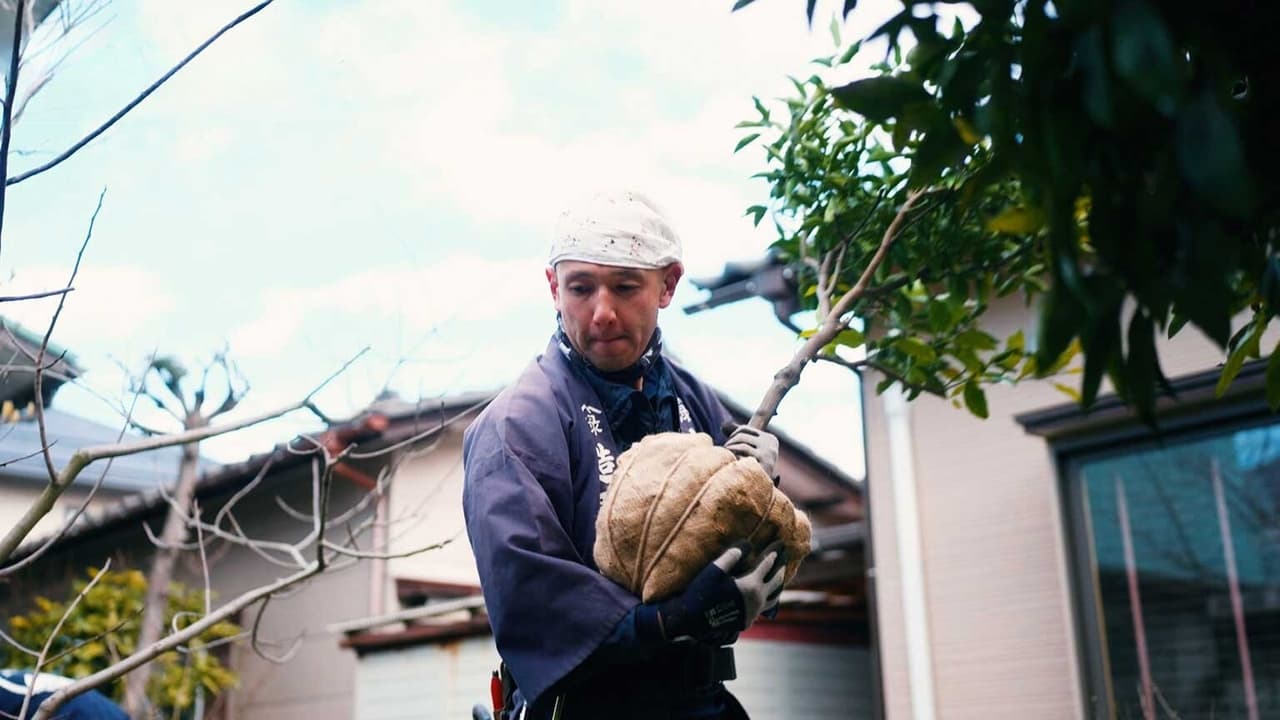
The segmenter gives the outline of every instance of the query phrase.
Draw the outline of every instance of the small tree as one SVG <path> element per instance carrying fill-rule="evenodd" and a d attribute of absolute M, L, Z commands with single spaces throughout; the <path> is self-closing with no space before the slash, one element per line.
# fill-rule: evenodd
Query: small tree
<path fill-rule="evenodd" d="M 34 599 L 35 608 L 26 614 L 11 617 L 8 622 L 13 641 L 30 649 L 41 648 L 45 656 L 39 670 L 74 678 L 87 677 L 134 653 L 139 646 L 138 639 L 148 582 L 142 572 L 135 570 L 101 572 L 90 568 L 87 579 L 72 583 L 71 600 L 58 602 L 41 596 Z M 190 642 L 180 653 L 176 650 L 162 654 L 150 666 L 152 670 L 146 694 L 156 710 L 169 718 L 192 708 L 198 687 L 213 695 L 236 684 L 236 676 L 208 649 L 240 635 L 240 627 L 228 621 L 215 624 Z M 204 613 L 204 594 L 173 583 L 165 594 L 164 625 L 182 627 Z M 5 667 L 26 667 L 32 664 L 29 654 L 12 645 L 0 649 Z M 125 682 L 118 680 L 103 688 L 107 695 L 118 701 L 124 700 Z"/>
<path fill-rule="evenodd" d="M 796 268 L 804 306 L 817 314 L 792 362 L 779 372 L 751 422 L 762 428 L 812 359 L 880 371 L 885 377 L 880 389 L 899 381 L 913 399 L 922 392 L 953 399 L 980 417 L 988 416 L 984 385 L 1057 372 L 1071 359 L 1071 348 L 1043 362 L 1032 355 L 1021 332 L 997 339 L 980 328 L 981 318 L 995 298 L 1021 292 L 1029 296 L 1042 290 L 1044 239 L 1021 231 L 1024 216 L 1015 182 L 984 182 L 992 158 L 981 145 L 974 146 L 966 162 L 953 167 L 954 151 L 928 147 L 910 131 L 854 116 L 840 105 L 841 92 L 816 74 L 805 81 L 793 80 L 795 95 L 786 99 L 782 114 L 756 99 L 757 118 L 738 124 L 750 131 L 738 144 L 738 150 L 759 145 L 764 151 L 769 169 L 757 175 L 770 183 L 770 202 L 747 209 L 757 224 L 770 216 L 780 237 L 772 248 Z M 856 44 L 839 55 L 819 59 L 816 63 L 839 72 L 859 50 Z M 952 132 L 973 132 L 962 122 Z M 936 116 L 920 123 L 951 121 Z"/>
<path fill-rule="evenodd" d="M 206 582 L 203 604 L 179 621 L 159 624 L 165 631 L 153 642 L 137 641 L 134 647 L 45 698 L 31 716 L 29 694 L 19 715 L 40 720 L 54 719 L 63 703 L 81 693 L 119 680 L 129 673 L 179 653 L 196 651 L 207 637 L 221 633 L 238 613 L 257 606 L 260 614 L 270 599 L 324 572 L 366 560 L 408 556 L 440 545 L 436 544 L 393 555 L 360 547 L 361 538 L 373 525 L 372 505 L 380 500 L 390 480 L 380 476 L 376 487 L 347 507 L 330 508 L 334 468 L 356 449 L 352 438 L 370 429 L 371 419 L 316 437 L 299 437 L 280 453 L 293 457 L 304 456 L 310 465 L 311 513 L 293 511 L 289 514 L 307 524 L 306 533 L 294 542 L 269 541 L 246 536 L 235 517 L 236 506 L 272 467 L 268 458 L 257 478 L 221 506 L 212 518 L 204 516 L 196 505 L 173 504 L 181 521 L 171 535 L 184 537 L 194 529 L 193 549 L 202 550 L 212 538 L 248 549 L 283 570 L 276 579 L 214 605 Z M 88 223 L 88 228 L 66 285 L 31 294 L 0 296 L 0 305 L 57 296 L 59 301 L 37 350 L 29 353 L 22 371 L 33 374 L 33 411 L 42 445 L 31 454 L 41 456 L 48 471 L 46 484 L 15 525 L 0 530 L 0 580 L 34 564 L 71 528 L 92 501 L 107 472 L 100 474 L 81 504 L 60 529 L 37 543 L 26 543 L 34 528 L 88 467 L 96 463 L 109 467 L 113 458 L 174 446 L 185 446 L 184 458 L 195 458 L 195 443 L 305 409 L 327 424 L 330 420 L 312 403 L 315 394 L 354 361 L 355 357 L 303 398 L 270 411 L 232 421 L 209 423 L 227 404 L 206 411 L 200 398 L 183 408 L 193 414 L 182 419 L 183 430 L 144 438 L 125 438 L 123 428 L 117 442 L 79 449 L 59 468 L 49 450 L 42 390 L 43 379 L 57 368 L 59 358 L 50 352 L 50 343 L 67 294 L 71 293 L 103 201 L 104 191 Z M 10 144 L 16 119 L 26 99 L 19 91 L 24 49 L 31 30 L 59 4 L 53 0 L 0 0 L 0 18 L 9 21 L 7 57 L 3 58 L 5 84 L 0 129 L 0 252 L 5 248 L 4 220 L 7 188 L 60 166 L 119 122 L 217 40 L 271 5 L 274 0 L 260 0 L 223 26 L 110 117 L 49 160 L 15 174 L 9 174 Z M 61 608 L 57 621 L 40 627 L 45 634 L 25 645 L 0 636 L 5 648 L 18 652 L 16 664 L 44 670 L 49 648 L 60 641 L 78 606 L 106 574 L 108 562 L 68 605 L 45 607 L 50 617 Z M 154 359 L 147 368 L 166 385 L 181 383 L 176 367 Z M 268 655 L 256 641 L 257 622 L 248 637 L 252 648 L 267 660 L 281 660 Z M 443 430 L 447 422 L 405 440 L 408 444 Z M 132 405 L 121 408 L 125 427 L 134 425 Z M 394 451 L 394 447 L 361 453 L 363 459 Z M 171 585 L 158 581 L 153 589 L 157 597 Z M 147 390 L 142 386 L 135 388 L 133 403 Z M 14 342 L 20 352 L 27 353 L 24 343 Z M 175 389 L 179 403 L 188 396 Z"/>
<path fill-rule="evenodd" d="M 160 357 L 151 359 L 142 377 L 136 380 L 134 391 L 171 417 L 181 431 L 188 432 L 207 428 L 215 419 L 237 408 L 249 387 L 223 352 L 216 355 L 204 368 L 198 386 L 191 386 L 189 373 L 175 357 Z M 199 466 L 199 441 L 182 444 L 176 482 L 171 491 L 170 502 L 147 577 L 147 587 L 137 638 L 137 647 L 147 647 L 162 638 L 170 614 L 168 597 L 180 553 L 187 544 L 191 519 L 197 514 L 195 495 Z M 160 668 L 150 663 L 128 675 L 124 697 L 126 710 L 134 717 L 143 716 L 148 697 L 153 697 L 150 679 Z M 215 403 L 210 401 L 213 390 L 209 383 L 211 373 L 221 376 L 222 398 Z M 147 428 L 148 434 L 161 435 L 158 431 Z"/>

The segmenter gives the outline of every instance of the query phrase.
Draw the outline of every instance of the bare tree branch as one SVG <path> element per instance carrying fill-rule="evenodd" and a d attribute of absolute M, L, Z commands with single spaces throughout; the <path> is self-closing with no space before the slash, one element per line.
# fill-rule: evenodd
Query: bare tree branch
<path fill-rule="evenodd" d="M 0 578 L 17 572 L 34 562 L 42 556 L 51 548 L 73 527 L 87 509 L 104 482 L 112 466 L 113 459 L 108 461 L 84 499 L 70 519 L 64 522 L 58 532 L 51 535 L 39 548 L 16 563 L 0 568 Z M 123 438 L 126 429 L 130 423 L 139 395 L 135 391 L 124 424 L 117 436 L 117 443 Z"/>
<path fill-rule="evenodd" d="M 225 25 L 197 47 L 183 59 L 101 125 L 54 158 L 43 164 L 12 177 L 6 177 L 5 186 L 14 185 L 53 168 L 68 159 L 103 133 L 131 111 L 223 35 L 270 5 L 275 0 L 264 0 Z"/>
<path fill-rule="evenodd" d="M 311 398 L 367 351 L 366 347 L 326 379 L 301 401 L 227 424 L 112 445 L 94 446 L 77 450 L 62 470 L 54 475 L 55 480 L 49 484 L 21 518 L 0 540 L 0 565 L 7 560 L 40 520 L 52 510 L 57 499 L 73 482 L 80 472 L 92 462 L 205 440 L 249 427 L 287 414 L 311 405 Z"/>
<path fill-rule="evenodd" d="M 425 552 L 442 548 L 451 543 L 453 538 L 415 548 L 410 550 L 397 552 L 363 552 L 347 548 L 328 541 L 322 542 L 325 548 L 337 554 L 349 557 L 363 559 L 394 559 L 408 557 Z"/>
<path fill-rule="evenodd" d="M 27 0 L 16 0 L 11 50 L 6 77 L 6 84 L 0 128 L 0 177 L 7 177 L 9 152 L 12 135 L 13 115 L 17 89 L 23 33 L 27 12 Z M 4 187 L 0 187 L 0 249 L 2 249 L 3 230 L 6 206 L 6 193 Z"/>
<path fill-rule="evenodd" d="M 35 411 L 39 435 L 50 483 L 56 482 L 58 473 L 55 468 L 48 448 L 47 429 L 45 424 L 42 389 L 42 373 L 38 370 L 42 365 L 53 332 L 65 304 L 66 294 L 59 296 L 58 304 L 52 316 L 34 363 L 37 369 L 34 378 Z M 91 217 L 85 237 L 77 254 L 67 286 L 72 286 L 77 275 L 84 253 L 91 238 L 96 220 L 102 206 L 106 190 L 105 186 L 100 193 L 94 212 Z M 0 554 L 0 564 L 7 558 L 7 554 Z"/>
<path fill-rule="evenodd" d="M 35 658 L 39 657 L 39 651 L 27 647 L 11 636 L 6 633 L 2 627 L 0 627 L 0 639 L 22 652 Z"/>
<path fill-rule="evenodd" d="M 403 447 L 410 446 L 421 440 L 432 436 L 461 420 L 473 412 L 482 408 L 493 400 L 493 396 L 489 396 L 465 409 L 446 421 L 442 421 L 440 424 L 429 429 L 386 447 L 367 452 L 351 452 L 348 456 L 352 459 L 366 459 L 378 457 L 392 452 Z"/>
<path fill-rule="evenodd" d="M 41 650 L 36 662 L 18 717 L 23 718 L 27 717 L 28 708 L 35 692 L 36 682 L 52 644 L 59 635 L 63 626 L 80 602 L 99 581 L 110 568 L 111 561 L 108 557 L 89 583 L 76 596 L 63 613 L 54 627 Z M 44 711 L 43 702 L 37 716 Z"/>
<path fill-rule="evenodd" d="M 268 653 L 262 648 L 259 638 L 259 633 L 262 619 L 273 596 L 268 595 L 262 602 L 255 617 L 254 623 L 250 634 L 252 650 L 260 657 L 274 664 L 281 665 L 286 663 L 294 657 L 302 644 L 302 636 L 295 637 L 289 648 L 283 655 L 275 656 Z"/>
<path fill-rule="evenodd" d="M 32 293 L 20 295 L 0 296 L 0 303 L 16 302 L 39 299 L 67 294 L 75 290 L 71 287 L 66 287 L 59 289 Z"/>

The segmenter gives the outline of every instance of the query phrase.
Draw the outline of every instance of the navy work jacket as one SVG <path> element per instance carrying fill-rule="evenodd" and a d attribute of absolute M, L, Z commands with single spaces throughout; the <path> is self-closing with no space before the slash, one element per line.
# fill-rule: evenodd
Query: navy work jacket
<path fill-rule="evenodd" d="M 35 687 L 23 720 L 33 717 L 42 702 L 54 692 L 71 683 L 71 679 L 47 673 L 41 673 L 37 676 L 30 672 L 19 670 L 0 670 L 0 718 L 17 718 L 29 688 Z M 125 712 L 99 692 L 90 690 L 67 701 L 52 715 L 57 720 L 129 720 Z"/>
<path fill-rule="evenodd" d="M 593 558 L 596 520 L 601 501 L 616 466 L 616 446 L 596 392 L 571 366 L 553 339 L 546 352 L 530 364 L 515 383 L 498 395 L 465 432 L 463 512 L 498 650 L 525 698 L 532 703 L 589 657 L 640 599 L 599 573 Z M 674 383 L 681 431 L 708 433 L 718 445 L 725 441 L 721 428 L 728 416 L 711 389 L 664 356 Z"/>

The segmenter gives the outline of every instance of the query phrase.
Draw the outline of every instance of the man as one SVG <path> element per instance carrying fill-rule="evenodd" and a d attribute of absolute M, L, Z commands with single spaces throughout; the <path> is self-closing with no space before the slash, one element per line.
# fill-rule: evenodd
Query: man
<path fill-rule="evenodd" d="M 517 686 L 510 718 L 635 718 L 680 720 L 747 717 L 722 683 L 734 676 L 730 643 L 762 612 L 776 605 L 785 562 L 780 550 L 764 553 L 755 567 L 738 568 L 744 548 L 730 547 L 679 595 L 648 605 L 597 572 L 593 559 L 596 517 L 619 454 L 648 434 L 667 431 L 703 432 L 737 454 L 756 457 L 772 477 L 779 445 L 772 435 L 741 426 L 724 437 L 727 415 L 711 390 L 663 355 L 657 314 L 669 305 L 683 272 L 680 239 L 654 204 L 637 193 L 599 195 L 559 219 L 546 275 L 560 325 L 546 351 L 472 423 L 464 438 L 464 513 L 498 649 Z"/>
<path fill-rule="evenodd" d="M 34 716 L 43 701 L 56 691 L 74 682 L 69 678 L 42 672 L 38 675 L 28 671 L 7 669 L 0 671 L 0 718 L 17 718 L 25 701 L 28 709 L 22 720 L 26 720 Z M 128 720 L 127 714 L 102 694 L 93 689 L 66 701 L 52 716 L 57 720 Z M 29 702 L 25 699 L 29 691 L 32 696 Z"/>

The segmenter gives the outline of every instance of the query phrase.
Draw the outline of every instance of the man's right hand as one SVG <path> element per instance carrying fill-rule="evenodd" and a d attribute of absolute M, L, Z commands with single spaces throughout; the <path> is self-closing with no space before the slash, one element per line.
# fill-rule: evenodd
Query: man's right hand
<path fill-rule="evenodd" d="M 754 565 L 743 568 L 738 567 L 749 547 L 746 542 L 732 547 L 703 569 L 681 594 L 652 605 L 642 606 L 639 622 L 651 632 L 657 631 L 668 642 L 684 638 L 699 640 L 743 631 L 748 628 L 760 613 L 775 604 L 781 592 L 784 578 L 785 552 L 780 542 L 769 546 Z"/>

